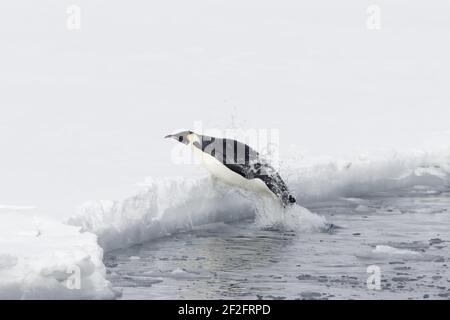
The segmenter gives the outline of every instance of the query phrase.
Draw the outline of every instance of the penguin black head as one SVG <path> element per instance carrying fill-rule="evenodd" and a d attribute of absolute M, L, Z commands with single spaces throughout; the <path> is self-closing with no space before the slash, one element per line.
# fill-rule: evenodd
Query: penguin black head
<path fill-rule="evenodd" d="M 188 136 L 189 136 L 195 133 L 191 131 L 183 131 L 175 134 L 171 134 L 164 137 L 167 138 L 172 138 L 183 144 L 187 144 L 191 141 L 189 141 Z"/>

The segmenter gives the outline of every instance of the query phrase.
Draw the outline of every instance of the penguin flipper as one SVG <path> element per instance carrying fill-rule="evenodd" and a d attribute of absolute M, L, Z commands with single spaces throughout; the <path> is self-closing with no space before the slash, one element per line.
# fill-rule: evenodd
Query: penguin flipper
<path fill-rule="evenodd" d="M 269 188 L 269 190 L 279 198 L 284 206 L 291 205 L 297 202 L 294 196 L 290 194 L 288 189 L 285 183 L 279 174 L 270 166 L 266 164 L 262 164 L 258 162 L 258 163 L 252 165 L 246 164 L 225 164 L 229 169 L 239 174 L 247 179 L 258 179 L 262 180 L 265 185 Z"/>
<path fill-rule="evenodd" d="M 291 194 L 290 194 L 288 189 L 285 183 L 281 177 L 278 173 L 275 173 L 271 175 L 264 175 L 258 176 L 275 195 L 279 197 L 284 207 L 288 205 L 292 205 L 296 203 L 295 197 Z"/>

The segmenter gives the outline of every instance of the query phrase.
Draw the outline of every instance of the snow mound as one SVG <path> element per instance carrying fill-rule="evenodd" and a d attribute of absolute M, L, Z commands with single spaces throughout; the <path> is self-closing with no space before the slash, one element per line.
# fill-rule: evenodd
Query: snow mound
<path fill-rule="evenodd" d="M 96 234 L 100 245 L 107 251 L 126 247 L 175 233 L 185 231 L 201 225 L 218 222 L 229 222 L 251 217 L 254 215 L 250 201 L 234 190 L 218 184 L 214 185 L 208 178 L 195 179 L 173 178 L 164 178 L 160 179 L 148 179 L 143 190 L 137 194 L 122 201 L 105 201 L 89 202 L 80 207 L 77 213 L 68 220 L 69 225 L 82 226 L 82 230 L 91 232 Z"/>
<path fill-rule="evenodd" d="M 385 153 L 375 156 L 360 156 L 340 161 L 327 159 L 309 158 L 294 159 L 286 163 L 283 175 L 288 178 L 288 182 L 300 201 L 318 201 L 336 197 L 358 197 L 374 193 L 419 185 L 430 186 L 445 186 L 450 180 L 450 148 L 433 152 L 420 151 L 399 153 L 395 152 Z"/>
<path fill-rule="evenodd" d="M 15 213 L 0 213 L 0 299 L 113 299 L 115 295 L 110 284 L 105 278 L 105 267 L 102 261 L 103 251 L 97 243 L 96 236 L 90 233 L 80 233 L 78 228 L 49 220 L 34 218 L 23 213 L 13 212 Z"/>

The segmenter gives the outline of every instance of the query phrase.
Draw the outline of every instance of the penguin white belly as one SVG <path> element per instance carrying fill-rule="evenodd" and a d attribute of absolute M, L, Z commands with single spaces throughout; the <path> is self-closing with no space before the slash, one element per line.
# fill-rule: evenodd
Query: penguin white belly
<path fill-rule="evenodd" d="M 196 147 L 192 146 L 193 153 L 200 162 L 207 170 L 211 175 L 217 178 L 225 183 L 229 185 L 240 187 L 261 194 L 267 193 L 276 198 L 277 198 L 262 180 L 258 178 L 254 179 L 247 179 L 235 172 L 226 167 L 225 165 L 214 157 L 208 154 L 203 152 Z"/>

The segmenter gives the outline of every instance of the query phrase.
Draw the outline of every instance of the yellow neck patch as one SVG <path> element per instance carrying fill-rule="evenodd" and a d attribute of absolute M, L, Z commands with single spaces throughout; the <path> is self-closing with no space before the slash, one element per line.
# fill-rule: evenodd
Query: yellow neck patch
<path fill-rule="evenodd" d="M 195 142 L 200 142 L 200 138 L 194 133 L 191 133 L 186 136 L 188 141 L 189 141 L 190 144 L 193 144 Z"/>

